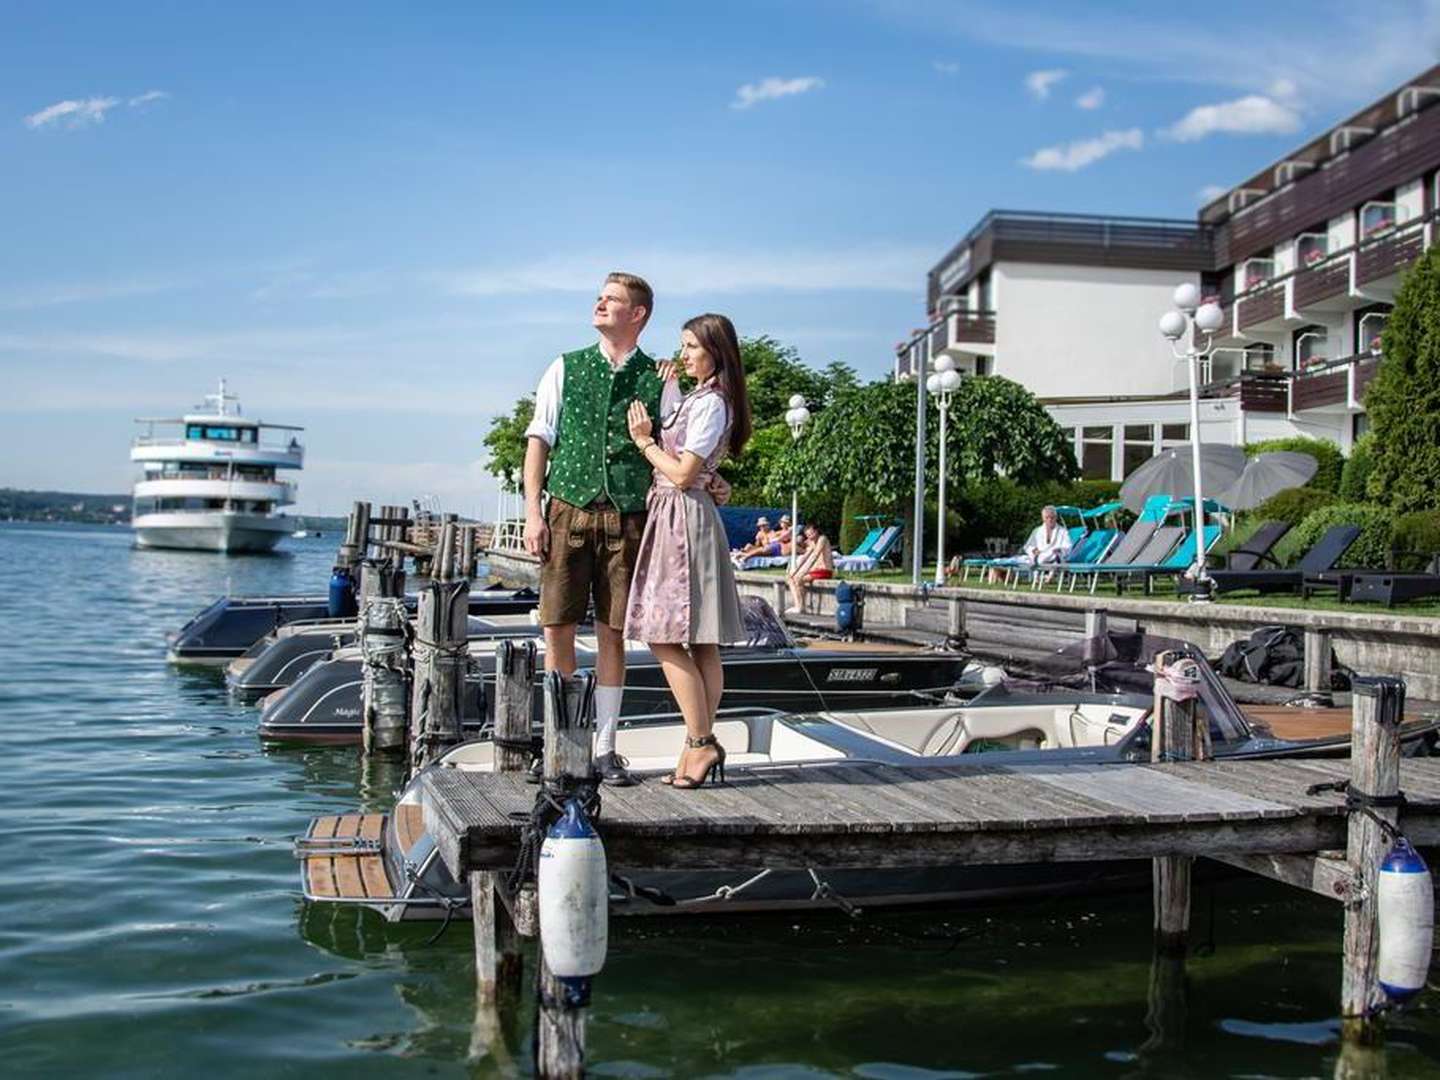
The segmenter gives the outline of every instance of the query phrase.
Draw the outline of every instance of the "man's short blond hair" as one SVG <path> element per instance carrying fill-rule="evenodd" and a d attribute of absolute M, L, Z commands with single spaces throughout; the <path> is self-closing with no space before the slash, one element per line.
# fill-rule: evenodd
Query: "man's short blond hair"
<path fill-rule="evenodd" d="M 606 284 L 614 283 L 619 284 L 627 290 L 631 305 L 643 307 L 646 313 L 642 326 L 649 321 L 654 309 L 654 295 L 651 287 L 641 276 L 617 271 L 609 274 L 605 280 Z"/>

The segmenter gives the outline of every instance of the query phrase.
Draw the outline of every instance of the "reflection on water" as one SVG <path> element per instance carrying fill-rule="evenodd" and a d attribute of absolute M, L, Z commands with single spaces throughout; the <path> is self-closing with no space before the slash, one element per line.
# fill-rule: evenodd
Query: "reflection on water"
<path fill-rule="evenodd" d="M 0 876 L 0 1048 L 8 1075 L 170 1076 L 203 1061 L 207 1076 L 482 1076 L 504 1071 L 492 1058 L 472 1061 L 473 963 L 469 924 L 452 925 L 431 945 L 438 923 L 387 925 L 371 911 L 302 905 L 291 841 L 316 814 L 388 809 L 401 777 L 397 761 L 363 762 L 351 748 L 264 750 L 255 738 L 256 710 L 229 700 L 217 669 L 167 667 L 164 636 L 227 587 L 236 592 L 319 592 L 334 556 L 331 541 L 292 541 L 288 556 L 235 558 L 133 550 L 120 530 L 0 527 L 0 749 L 12 766 L 4 789 L 10 873 Z M 1150 907 L 1145 893 L 959 911 L 728 919 L 633 918 L 615 923 L 608 967 L 598 981 L 589 1038 L 594 1075 L 919 1078 L 967 1076 L 1316 1076 L 1333 1072 L 1340 910 L 1260 882 L 1230 881 L 1215 885 L 1214 952 L 1190 963 L 1190 1005 L 1167 1053 L 1147 1049 Z M 1429 997 L 1394 1023 L 1386 1064 L 1392 1078 L 1437 1075 L 1439 1025 Z M 524 1071 L 529 1060 L 529 1003 L 508 1032 L 512 1070 Z M 1195 919 L 1201 937 L 1211 918 L 1201 892 Z"/>

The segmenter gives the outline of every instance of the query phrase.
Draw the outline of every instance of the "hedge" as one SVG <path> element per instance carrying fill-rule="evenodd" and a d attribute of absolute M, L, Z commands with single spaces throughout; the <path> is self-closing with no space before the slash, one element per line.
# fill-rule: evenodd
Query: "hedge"
<path fill-rule="evenodd" d="M 869 515 L 882 512 L 876 502 L 866 491 L 851 492 L 844 498 L 837 544 L 839 551 L 850 553 L 862 542 L 869 530 L 870 524 L 856 519 L 862 515 Z"/>
<path fill-rule="evenodd" d="M 1393 550 L 1399 553 L 1418 553 L 1429 556 L 1440 553 L 1440 511 L 1428 510 L 1412 512 L 1395 516 L 1392 540 Z M 1406 569 L 1410 568 L 1409 564 L 1402 562 L 1399 568 Z"/>
<path fill-rule="evenodd" d="M 1337 503 L 1315 510 L 1283 539 L 1301 552 L 1306 551 L 1333 525 L 1352 524 L 1361 526 L 1361 533 L 1342 558 L 1338 565 L 1352 567 L 1384 567 L 1390 554 L 1395 522 L 1394 514 L 1388 508 L 1365 503 Z"/>
<path fill-rule="evenodd" d="M 1087 508 L 1116 499 L 1120 484 L 1110 481 L 1085 480 L 1022 486 L 1006 477 L 966 485 L 960 492 L 955 503 L 961 519 L 957 535 L 947 542 L 951 550 L 973 551 L 983 549 L 987 537 L 1003 536 L 1016 545 L 1020 542 L 1039 524 L 1041 509 L 1047 505 L 1071 505 Z"/>
<path fill-rule="evenodd" d="M 1361 502 L 1367 499 L 1367 483 L 1373 467 L 1373 457 L 1374 441 L 1373 433 L 1367 433 L 1355 442 L 1350 455 L 1344 462 L 1338 493 L 1343 500 L 1349 502 Z"/>
<path fill-rule="evenodd" d="M 1338 501 L 1334 494 L 1308 486 L 1280 492 L 1249 513 L 1247 517 L 1257 521 L 1282 521 L 1296 527 L 1311 514 Z"/>
<path fill-rule="evenodd" d="M 1338 446 L 1329 439 L 1295 436 L 1273 439 L 1247 444 L 1244 448 L 1247 455 L 1254 456 L 1261 453 L 1277 451 L 1291 451 L 1309 454 L 1317 460 L 1318 470 L 1306 486 L 1334 494 L 1340 491 L 1344 458 Z"/>

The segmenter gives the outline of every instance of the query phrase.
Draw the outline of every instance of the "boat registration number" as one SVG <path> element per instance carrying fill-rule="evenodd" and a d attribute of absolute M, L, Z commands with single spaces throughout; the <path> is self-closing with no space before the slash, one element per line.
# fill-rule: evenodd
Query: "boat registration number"
<path fill-rule="evenodd" d="M 847 669 L 835 668 L 830 670 L 827 677 L 827 682 L 864 682 L 873 681 L 878 674 L 878 668 L 855 668 Z"/>

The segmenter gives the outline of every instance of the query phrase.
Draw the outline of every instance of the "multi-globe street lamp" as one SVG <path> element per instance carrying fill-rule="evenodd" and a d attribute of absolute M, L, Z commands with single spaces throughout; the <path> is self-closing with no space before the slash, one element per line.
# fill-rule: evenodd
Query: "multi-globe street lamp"
<path fill-rule="evenodd" d="M 946 454 L 948 412 L 953 394 L 961 382 L 961 374 L 955 370 L 955 361 L 951 356 L 943 355 L 935 361 L 935 371 L 926 379 L 926 391 L 934 396 L 940 413 L 938 510 L 937 533 L 937 557 L 935 575 L 935 585 L 943 585 L 945 572 Z"/>
<path fill-rule="evenodd" d="M 1172 296 L 1176 309 L 1162 315 L 1159 321 L 1159 331 L 1170 342 L 1173 356 L 1187 361 L 1190 387 L 1190 416 L 1192 464 L 1193 475 L 1195 562 L 1192 568 L 1194 586 L 1191 602 L 1209 602 L 1213 593 L 1213 582 L 1208 573 L 1205 552 L 1203 524 L 1204 520 L 1198 387 L 1198 364 L 1214 351 L 1213 336 L 1225 323 L 1224 311 L 1215 303 L 1202 303 L 1199 289 L 1194 283 L 1186 282 L 1176 287 Z M 1196 347 L 1195 330 L 1204 335 L 1204 346 Z"/>
<path fill-rule="evenodd" d="M 785 420 L 792 435 L 792 447 L 798 447 L 798 442 L 812 416 L 803 396 L 797 393 L 791 396 L 788 403 L 789 407 L 785 415 Z M 798 508 L 798 476 L 796 486 L 792 486 L 792 503 L 791 524 L 792 532 L 789 570 L 792 574 L 796 567 L 798 550 L 800 539 L 800 522 Z"/>

